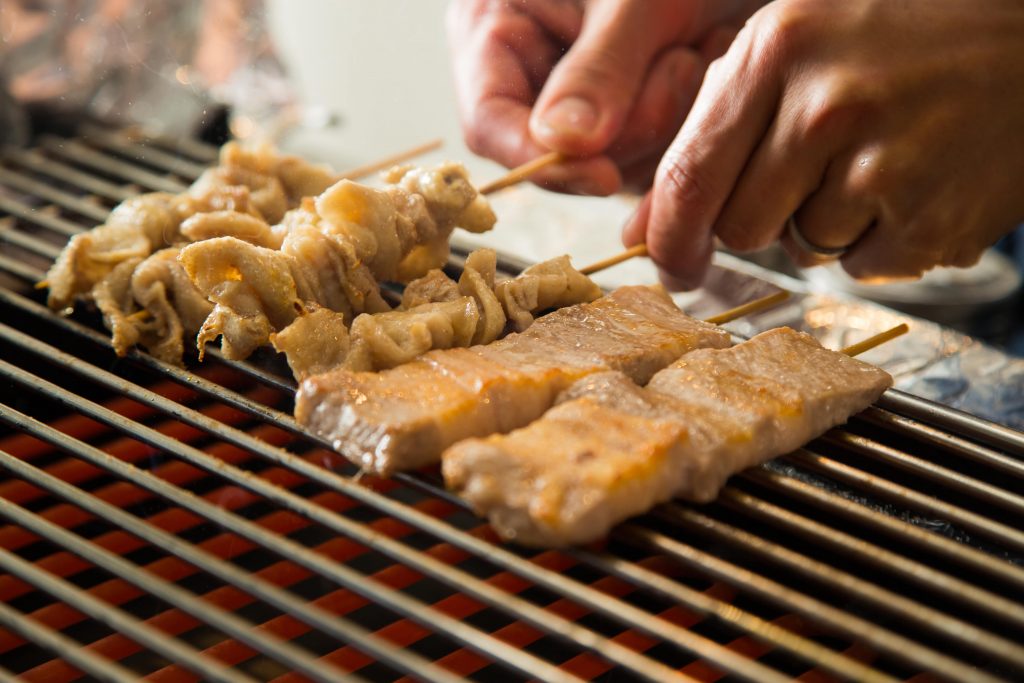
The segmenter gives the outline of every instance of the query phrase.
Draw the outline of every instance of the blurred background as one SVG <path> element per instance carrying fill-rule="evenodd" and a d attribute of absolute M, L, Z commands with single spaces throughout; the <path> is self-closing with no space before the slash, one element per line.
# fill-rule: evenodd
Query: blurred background
<path fill-rule="evenodd" d="M 213 140 L 270 138 L 284 150 L 346 170 L 436 138 L 445 140 L 442 150 L 424 158 L 424 163 L 447 158 L 464 162 L 479 183 L 503 174 L 502 167 L 472 155 L 462 143 L 444 28 L 447 0 L 165 0 L 159 3 L 124 0 L 4 0 L 0 5 L 0 137 L 7 144 L 24 144 L 42 129 L 72 134 L 83 113 L 118 124 L 140 123 L 164 134 L 186 136 L 202 134 Z M 866 288 L 849 280 L 837 267 L 797 273 L 777 249 L 742 258 L 801 280 L 808 289 L 864 297 L 960 330 L 1024 356 L 1024 312 L 1019 294 L 1022 276 L 1010 256 L 1016 249 L 1018 264 L 1024 263 L 1024 240 L 1004 245 L 1007 255 L 991 251 L 976 269 L 935 271 L 919 283 Z M 524 184 L 493 198 L 500 221 L 495 232 L 466 238 L 533 262 L 568 252 L 579 265 L 595 261 L 620 251 L 619 231 L 637 203 L 634 197 L 599 199 L 554 195 Z M 636 259 L 599 275 L 603 285 L 655 282 L 656 274 L 648 260 Z"/>

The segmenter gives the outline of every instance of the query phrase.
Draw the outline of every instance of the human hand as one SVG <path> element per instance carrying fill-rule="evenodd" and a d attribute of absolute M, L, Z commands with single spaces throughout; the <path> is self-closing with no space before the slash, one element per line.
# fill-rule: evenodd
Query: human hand
<path fill-rule="evenodd" d="M 691 112 L 658 169 L 654 188 L 623 235 L 627 245 L 645 241 L 669 287 L 697 287 L 708 265 L 715 234 L 731 249 L 761 249 L 779 238 L 797 263 L 811 266 L 817 261 L 782 231 L 791 215 L 806 241 L 822 247 L 848 247 L 840 262 L 851 275 L 863 279 L 915 277 L 936 265 L 968 266 L 977 261 L 984 249 L 1024 219 L 1024 6 L 1017 0 L 947 0 L 940 2 L 777 0 L 754 15 L 721 60 L 712 65 Z"/>
<path fill-rule="evenodd" d="M 554 149 L 574 159 L 538 172 L 533 179 L 547 188 L 584 194 L 608 195 L 631 183 L 647 187 L 662 153 L 678 130 L 694 98 L 707 62 L 722 53 L 734 34 L 726 22 L 744 18 L 756 3 L 742 0 L 520 0 L 501 3 L 487 0 L 456 0 L 449 6 L 448 25 L 461 118 L 468 146 L 475 152 L 513 168 Z"/>

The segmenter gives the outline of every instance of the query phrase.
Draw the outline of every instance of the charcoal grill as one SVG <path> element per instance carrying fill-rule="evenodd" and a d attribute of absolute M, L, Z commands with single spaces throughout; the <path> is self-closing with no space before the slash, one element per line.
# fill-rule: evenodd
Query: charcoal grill
<path fill-rule="evenodd" d="M 68 237 L 103 220 L 114 204 L 141 191 L 181 191 L 216 155 L 200 143 L 88 128 L 78 139 L 42 138 L 33 150 L 5 151 L 0 169 L 0 424 L 0 680 L 275 680 L 750 680 L 1019 680 L 1024 674 L 1024 459 L 1024 435 L 894 390 L 857 418 L 798 452 L 736 477 L 711 506 L 667 505 L 619 527 L 605 544 L 565 552 L 531 551 L 499 543 L 489 528 L 444 490 L 436 471 L 404 475 L 387 482 L 363 477 L 291 419 L 293 381 L 276 358 L 231 363 L 215 353 L 183 370 L 138 352 L 117 359 L 94 312 L 55 315 L 33 288 Z M 513 274 L 520 265 L 505 259 L 500 267 Z"/>

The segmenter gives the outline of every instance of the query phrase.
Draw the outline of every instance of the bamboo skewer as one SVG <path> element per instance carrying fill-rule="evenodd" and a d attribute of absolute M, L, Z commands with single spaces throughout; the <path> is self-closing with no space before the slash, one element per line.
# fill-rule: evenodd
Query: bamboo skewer
<path fill-rule="evenodd" d="M 535 172 L 547 166 L 564 161 L 563 154 L 556 152 L 546 154 L 511 170 L 503 176 L 479 188 L 479 194 L 486 195 L 519 183 L 527 179 Z"/>
<path fill-rule="evenodd" d="M 748 302 L 705 319 L 707 323 L 718 325 L 724 324 L 745 316 L 770 308 L 788 299 L 792 294 L 784 289 L 770 295 Z"/>
<path fill-rule="evenodd" d="M 860 342 L 853 344 L 842 349 L 840 352 L 850 356 L 856 356 L 904 334 L 908 332 L 909 328 L 906 323 L 902 323 L 892 328 L 882 332 Z"/>
<path fill-rule="evenodd" d="M 441 147 L 443 143 L 443 139 L 435 139 L 415 147 L 408 149 L 385 158 L 344 172 L 337 176 L 337 180 L 352 180 L 370 175 L 376 172 L 385 170 L 402 162 L 435 150 Z"/>
<path fill-rule="evenodd" d="M 585 275 L 589 275 L 618 264 L 632 258 L 646 256 L 648 253 L 646 244 L 638 244 L 616 255 L 591 264 L 580 269 L 579 272 Z"/>

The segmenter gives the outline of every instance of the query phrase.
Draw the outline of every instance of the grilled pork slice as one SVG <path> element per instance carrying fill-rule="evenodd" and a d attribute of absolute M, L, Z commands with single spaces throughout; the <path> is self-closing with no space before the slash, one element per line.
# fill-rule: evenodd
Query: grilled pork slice
<path fill-rule="evenodd" d="M 726 331 L 684 315 L 661 288 L 624 287 L 596 301 L 563 308 L 538 319 L 528 329 L 488 345 L 428 352 L 413 362 L 379 373 L 339 370 L 303 381 L 297 395 L 295 416 L 301 424 L 332 441 L 334 448 L 363 468 L 383 475 L 436 462 L 443 449 L 461 439 L 516 429 L 538 418 L 552 405 L 557 394 L 583 376 L 616 369 L 640 384 L 685 352 L 696 348 L 729 346 L 730 338 Z"/>
<path fill-rule="evenodd" d="M 891 383 L 891 377 L 881 369 L 821 347 L 811 336 L 780 327 L 727 350 L 695 350 L 655 375 L 646 387 L 639 387 L 621 372 L 601 373 L 580 380 L 559 397 L 559 404 L 529 426 L 506 435 L 462 441 L 443 453 L 443 471 L 447 485 L 466 499 L 506 539 L 537 546 L 559 546 L 589 542 L 603 536 L 616 523 L 674 497 L 700 502 L 712 501 L 731 474 L 797 448 L 870 405 Z"/>

